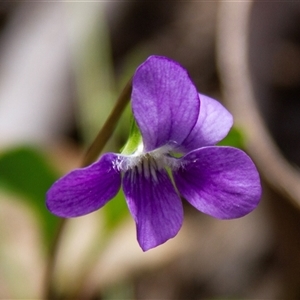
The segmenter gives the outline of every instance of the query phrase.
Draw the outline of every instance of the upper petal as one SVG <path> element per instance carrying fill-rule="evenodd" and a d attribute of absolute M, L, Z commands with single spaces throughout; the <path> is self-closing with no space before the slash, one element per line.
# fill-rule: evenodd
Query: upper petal
<path fill-rule="evenodd" d="M 242 151 L 238 149 L 230 147 L 221 147 L 213 146 L 199 149 L 189 153 L 182 160 L 182 167 L 173 173 L 176 185 L 179 191 L 186 200 L 199 210 L 216 218 L 225 219 L 237 218 L 245 215 L 252 211 L 258 204 L 261 196 L 261 187 L 259 175 L 254 164 L 248 156 Z"/>
<path fill-rule="evenodd" d="M 197 91 L 186 70 L 177 63 L 167 58 L 158 56 L 150 56 L 136 71 L 133 79 L 132 102 L 132 107 L 134 116 L 141 131 L 146 152 L 150 151 L 169 143 L 180 145 L 190 132 L 197 120 L 199 111 L 199 99 Z"/>
<path fill-rule="evenodd" d="M 165 242 L 176 235 L 181 227 L 183 219 L 183 209 L 181 199 L 175 191 L 174 187 L 165 170 L 150 170 L 144 166 L 140 171 L 136 168 L 125 173 L 123 181 L 123 188 L 129 209 L 136 222 L 137 228 L 137 238 L 141 248 L 145 251 L 161 244 Z"/>
<path fill-rule="evenodd" d="M 101 157 L 99 161 L 85 168 L 77 169 L 69 173 L 54 183 L 48 191 L 46 195 L 46 206 L 52 213 L 62 217 L 75 217 L 84 215 L 94 211 L 101 207 L 117 194 L 121 184 L 121 174 L 113 167 L 113 162 L 116 158 L 116 154 L 108 153 Z"/>
<path fill-rule="evenodd" d="M 205 146 L 211 146 L 216 144 L 224 138 L 225 138 L 233 124 L 233 117 L 221 103 L 207 96 L 200 94 L 200 111 L 197 122 L 195 126 L 190 133 L 183 143 L 183 149 L 185 153 L 189 152 L 198 148 Z"/>

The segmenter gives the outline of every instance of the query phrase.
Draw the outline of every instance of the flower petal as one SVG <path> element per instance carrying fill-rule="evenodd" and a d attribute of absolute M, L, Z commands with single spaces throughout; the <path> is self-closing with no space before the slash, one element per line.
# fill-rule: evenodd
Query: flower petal
<path fill-rule="evenodd" d="M 248 156 L 242 151 L 238 149 L 230 147 L 221 147 L 213 146 L 199 149 L 189 153 L 182 160 L 182 167 L 173 173 L 174 179 L 177 187 L 182 196 L 195 207 L 204 213 L 220 219 L 229 219 L 241 217 L 249 213 L 258 205 L 261 195 L 261 188 L 259 175 L 254 164 Z"/>
<path fill-rule="evenodd" d="M 85 215 L 98 209 L 104 205 L 117 194 L 121 184 L 121 174 L 113 166 L 113 162 L 116 158 L 116 155 L 112 153 L 104 154 L 99 161 L 85 168 L 77 169 L 71 172 L 54 183 L 47 193 L 46 198 L 46 206 L 52 213 L 61 217 L 75 217 Z"/>
<path fill-rule="evenodd" d="M 132 105 L 133 113 L 143 137 L 145 151 L 150 151 L 167 144 L 172 143 L 180 145 L 190 132 L 196 123 L 198 116 L 200 103 L 197 91 L 186 70 L 177 63 L 167 58 L 158 56 L 150 56 L 137 70 L 133 78 Z"/>
<path fill-rule="evenodd" d="M 181 227 L 183 219 L 183 209 L 181 199 L 175 191 L 174 187 L 168 175 L 165 170 L 158 171 L 154 169 L 148 173 L 144 168 L 139 170 L 136 168 L 125 173 L 123 181 L 123 188 L 129 209 L 137 225 L 137 239 L 143 251 L 153 248 L 165 242 L 176 235 Z"/>
<path fill-rule="evenodd" d="M 201 147 L 206 146 L 211 146 L 216 144 L 224 138 L 225 138 L 233 124 L 233 118 L 232 116 L 221 103 L 207 96 L 200 94 L 200 111 L 197 122 L 195 126 L 186 139 L 183 143 L 184 152 L 186 153 Z"/>

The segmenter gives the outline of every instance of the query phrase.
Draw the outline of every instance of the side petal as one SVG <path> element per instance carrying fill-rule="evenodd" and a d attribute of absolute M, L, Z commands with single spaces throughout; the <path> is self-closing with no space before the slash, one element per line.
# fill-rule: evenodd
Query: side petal
<path fill-rule="evenodd" d="M 61 217 L 78 217 L 92 212 L 100 208 L 116 195 L 121 185 L 121 174 L 113 167 L 113 162 L 116 158 L 116 154 L 108 153 L 101 157 L 99 161 L 85 168 L 77 169 L 71 172 L 54 183 L 48 191 L 46 195 L 46 206 L 52 213 Z"/>
<path fill-rule="evenodd" d="M 191 152 L 182 158 L 181 167 L 173 173 L 174 179 L 177 187 L 182 196 L 196 208 L 202 212 L 220 219 L 229 219 L 241 217 L 249 213 L 258 205 L 261 195 L 261 187 L 259 175 L 255 166 L 249 157 L 242 151 L 238 149 L 230 147 L 219 147 L 215 146 L 202 148 Z"/>
<path fill-rule="evenodd" d="M 139 171 L 136 168 L 125 173 L 123 181 L 123 188 L 129 209 L 137 225 L 137 238 L 141 248 L 145 251 L 155 247 L 165 242 L 169 239 L 174 237 L 178 232 L 182 225 L 183 217 L 183 209 L 181 200 L 176 192 L 172 183 L 165 170 L 153 170 L 149 173 L 143 169 Z"/>
<path fill-rule="evenodd" d="M 158 56 L 150 56 L 136 71 L 133 78 L 132 105 L 133 113 L 143 137 L 145 151 L 150 151 L 167 144 L 172 143 L 180 145 L 190 132 L 196 123 L 198 116 L 200 103 L 197 91 L 186 70 L 177 63 L 167 58 Z"/>
<path fill-rule="evenodd" d="M 189 135 L 183 143 L 183 149 L 185 153 L 186 153 L 204 146 L 211 146 L 216 144 L 224 138 L 225 138 L 233 124 L 233 117 L 221 103 L 207 96 L 200 94 L 200 111 L 197 122 L 195 126 L 192 130 Z"/>

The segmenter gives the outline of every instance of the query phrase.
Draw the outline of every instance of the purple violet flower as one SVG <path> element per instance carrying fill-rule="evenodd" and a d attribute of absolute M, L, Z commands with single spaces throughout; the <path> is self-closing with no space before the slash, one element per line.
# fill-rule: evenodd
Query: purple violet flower
<path fill-rule="evenodd" d="M 233 123 L 232 116 L 218 101 L 198 93 L 186 70 L 177 63 L 165 57 L 151 56 L 137 69 L 133 77 L 132 106 L 133 114 L 142 136 L 142 142 L 132 155 L 106 153 L 96 162 L 86 168 L 76 169 L 54 183 L 47 193 L 47 207 L 53 213 L 62 217 L 76 217 L 90 213 L 100 208 L 116 195 L 121 186 L 121 182 L 129 210 L 136 223 L 138 242 L 144 251 L 160 245 L 177 234 L 183 223 L 183 209 L 181 196 L 198 210 L 219 219 L 229 219 L 241 217 L 249 213 L 258 205 L 261 195 L 261 188 L 259 175 L 253 162 L 243 151 L 231 147 L 215 145 L 227 135 Z"/>

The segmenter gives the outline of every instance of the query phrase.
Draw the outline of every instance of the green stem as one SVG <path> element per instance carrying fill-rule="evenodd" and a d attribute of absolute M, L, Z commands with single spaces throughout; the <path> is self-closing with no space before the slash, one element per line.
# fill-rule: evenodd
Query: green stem
<path fill-rule="evenodd" d="M 106 121 L 104 125 L 96 137 L 94 141 L 88 149 L 82 161 L 81 167 L 87 166 L 94 162 L 98 157 L 109 139 L 112 135 L 123 112 L 130 100 L 132 88 L 132 79 L 130 79 L 121 93 L 111 113 Z M 56 260 L 63 233 L 67 223 L 67 219 L 61 219 L 60 223 L 58 227 L 56 235 L 53 241 L 52 246 L 50 250 L 48 262 L 46 269 L 45 280 L 45 299 L 56 299 L 58 298 L 55 291 L 54 284 L 54 273 Z"/>
<path fill-rule="evenodd" d="M 94 141 L 88 149 L 83 160 L 82 166 L 86 166 L 90 164 L 96 160 L 106 144 L 114 131 L 116 127 L 118 121 L 122 113 L 126 107 L 130 99 L 132 88 L 132 79 L 130 79 L 123 90 L 118 99 L 115 106 L 104 125 L 96 137 Z"/>

